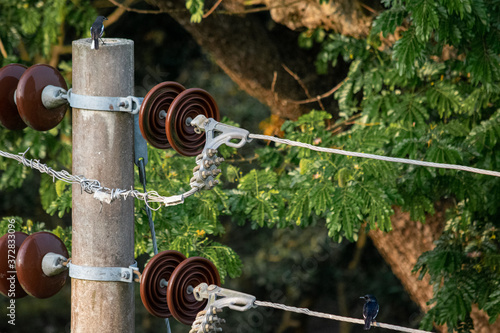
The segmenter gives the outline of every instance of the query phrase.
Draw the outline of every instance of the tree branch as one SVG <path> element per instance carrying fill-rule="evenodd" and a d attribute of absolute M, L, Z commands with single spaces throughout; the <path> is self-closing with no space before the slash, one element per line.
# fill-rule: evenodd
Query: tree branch
<path fill-rule="evenodd" d="M 3 43 L 0 37 L 0 52 L 5 59 L 6 57 L 7 59 L 8 55 L 6 51 Z"/>
<path fill-rule="evenodd" d="M 127 5 L 122 4 L 115 0 L 108 0 L 108 1 L 125 11 L 138 13 L 143 14 L 157 14 L 168 13 L 171 11 L 165 10 L 145 10 L 132 8 Z M 129 2 L 134 2 L 128 0 L 124 2 L 126 4 Z"/>
<path fill-rule="evenodd" d="M 217 7 L 221 4 L 222 0 L 218 0 L 210 10 L 206 12 L 203 16 L 203 18 L 206 18 L 212 14 Z"/>
<path fill-rule="evenodd" d="M 220 13 L 219 9 L 198 24 L 190 23 L 190 14 L 185 8 L 185 0 L 146 0 L 163 11 L 167 12 L 191 34 L 199 45 L 212 56 L 215 61 L 240 88 L 263 103 L 270 107 L 272 113 L 282 118 L 295 119 L 304 113 L 310 110 L 309 106 L 293 102 L 302 98 L 307 98 L 300 84 L 291 76 L 287 74 L 281 64 L 285 64 L 290 68 L 298 68 L 300 72 L 294 73 L 307 85 L 310 96 L 314 96 L 338 83 L 338 77 L 345 77 L 344 72 L 339 75 L 318 77 L 313 61 L 315 55 L 310 51 L 299 48 L 297 44 L 298 34 L 280 25 L 270 28 L 266 23 L 267 18 L 254 15 L 244 17 L 229 15 L 219 16 L 213 14 Z M 325 104 L 325 109 L 332 114 L 337 113 L 337 103 Z M 224 0 L 218 8 L 225 5 Z M 279 80 L 275 80 L 274 75 L 278 76 Z M 314 102 L 318 101 L 317 97 Z"/>
<path fill-rule="evenodd" d="M 320 100 L 330 96 L 338 90 L 343 84 L 347 79 L 345 79 L 339 83 L 326 93 L 319 95 L 313 98 L 305 99 L 307 100 L 296 101 L 292 101 L 292 103 L 301 104 L 306 104 L 314 102 L 319 102 Z"/>

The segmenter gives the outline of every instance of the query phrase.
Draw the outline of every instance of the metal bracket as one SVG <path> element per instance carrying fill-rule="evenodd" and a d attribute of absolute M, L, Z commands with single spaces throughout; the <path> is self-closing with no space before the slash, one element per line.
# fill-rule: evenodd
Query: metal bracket
<path fill-rule="evenodd" d="M 138 167 L 141 160 L 142 158 L 143 162 L 144 167 L 148 162 L 148 156 L 147 145 L 146 141 L 142 135 L 140 130 L 139 123 L 139 115 L 135 113 L 134 118 L 134 147 L 135 163 Z"/>
<path fill-rule="evenodd" d="M 70 262 L 68 265 L 69 267 L 69 276 L 75 279 L 96 281 L 119 282 L 123 282 L 132 283 L 134 279 L 134 271 L 138 271 L 136 260 L 134 263 L 128 267 L 98 267 L 82 266 L 76 265 Z"/>
<path fill-rule="evenodd" d="M 71 107 L 75 108 L 102 111 L 112 111 L 125 112 L 133 114 L 137 114 L 139 112 L 141 104 L 144 98 L 131 96 L 123 97 L 116 97 L 94 96 L 80 95 L 73 93 L 71 88 L 67 92 L 64 88 L 48 85 L 43 89 L 41 98 L 43 104 L 46 108 L 50 109 L 69 103 Z"/>
<path fill-rule="evenodd" d="M 85 95 L 79 95 L 72 92 L 70 88 L 67 94 L 67 99 L 71 107 L 75 108 L 102 111 L 114 111 L 125 112 L 133 114 L 138 114 L 143 98 L 136 97 L 132 96 L 122 97 L 89 96 Z"/>

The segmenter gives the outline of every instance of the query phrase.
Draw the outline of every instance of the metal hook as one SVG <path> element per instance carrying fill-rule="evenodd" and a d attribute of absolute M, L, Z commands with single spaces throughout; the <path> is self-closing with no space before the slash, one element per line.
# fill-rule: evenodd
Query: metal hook
<path fill-rule="evenodd" d="M 207 118 L 203 115 L 199 115 L 191 121 L 191 126 L 195 126 L 195 130 L 201 131 L 202 130 L 206 132 L 206 141 L 204 151 L 210 149 L 216 149 L 223 144 L 225 144 L 230 147 L 237 148 L 241 148 L 248 142 L 253 141 L 249 136 L 249 131 L 244 129 L 220 123 L 211 118 Z M 236 143 L 229 141 L 233 139 L 241 140 Z"/>
<path fill-rule="evenodd" d="M 205 283 L 202 283 L 194 289 L 194 296 L 199 301 L 206 299 L 208 300 L 206 309 L 211 306 L 220 309 L 227 307 L 233 310 L 243 312 L 255 307 L 254 303 L 256 299 L 255 296 L 227 289 L 214 285 L 209 286 Z"/>

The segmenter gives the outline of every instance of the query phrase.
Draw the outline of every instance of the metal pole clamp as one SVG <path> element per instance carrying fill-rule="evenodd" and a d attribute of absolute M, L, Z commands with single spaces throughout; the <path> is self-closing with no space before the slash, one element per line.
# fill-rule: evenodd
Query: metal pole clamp
<path fill-rule="evenodd" d="M 72 108 L 86 109 L 100 111 L 116 111 L 125 112 L 133 114 L 138 114 L 143 98 L 136 97 L 132 96 L 122 97 L 89 96 L 85 95 L 80 95 L 73 93 L 71 89 L 67 92 L 67 98 Z"/>
<path fill-rule="evenodd" d="M 49 85 L 42 90 L 42 102 L 45 107 L 49 109 L 57 107 L 66 103 L 69 103 L 72 108 L 86 109 L 100 111 L 112 111 L 125 112 L 133 114 L 137 114 L 144 98 L 132 96 L 122 97 L 91 96 L 83 95 L 79 95 L 72 92 L 72 89 L 66 90 L 60 87 Z"/>
<path fill-rule="evenodd" d="M 69 269 L 69 276 L 75 279 L 96 281 L 119 282 L 123 282 L 132 283 L 134 280 L 134 272 L 138 270 L 136 260 L 134 263 L 128 267 L 98 267 L 84 266 L 76 265 L 72 263 L 68 263 Z"/>

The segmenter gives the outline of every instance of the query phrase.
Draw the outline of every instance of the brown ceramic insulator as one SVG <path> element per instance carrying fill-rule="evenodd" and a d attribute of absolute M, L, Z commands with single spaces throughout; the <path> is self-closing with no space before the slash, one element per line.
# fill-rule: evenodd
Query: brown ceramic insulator
<path fill-rule="evenodd" d="M 182 323 L 187 325 L 191 325 L 199 312 L 205 308 L 207 301 L 197 301 L 191 289 L 202 283 L 220 286 L 220 276 L 214 264 L 210 261 L 204 258 L 198 257 L 193 257 L 185 260 L 176 268 L 170 277 L 169 283 L 167 289 L 167 300 L 169 308 L 175 318 Z"/>
<path fill-rule="evenodd" d="M 19 80 L 24 72 L 26 71 L 26 66 L 18 64 L 10 64 L 0 69 L 0 123 L 6 128 L 10 130 L 19 130 L 23 129 L 27 126 L 21 118 L 14 100 L 14 94 L 18 84 Z"/>
<path fill-rule="evenodd" d="M 42 268 L 42 261 L 45 255 L 50 252 L 61 255 L 68 258 L 68 252 L 63 242 L 58 237 L 51 233 L 47 232 L 37 232 L 26 238 L 19 250 L 16 261 L 18 277 L 19 281 L 24 289 L 28 294 L 37 298 L 47 298 L 56 294 L 65 284 L 68 274 L 67 270 L 59 274 L 49 277 L 44 274 Z"/>
<path fill-rule="evenodd" d="M 172 101 L 176 98 L 178 94 L 186 89 L 180 84 L 176 82 L 162 82 L 151 89 L 145 97 L 141 105 L 139 113 L 139 126 L 142 134 L 146 141 L 156 148 L 163 149 L 167 149 L 171 147 L 166 136 L 165 127 L 165 117 Z"/>
<path fill-rule="evenodd" d="M 167 287 L 163 285 L 161 281 L 164 280 L 168 282 L 172 273 L 179 264 L 187 258 L 180 252 L 168 250 L 159 253 L 150 260 L 146 266 L 141 276 L 140 291 L 141 299 L 146 309 L 154 316 L 162 318 L 167 318 L 172 316 L 172 314 L 168 307 L 166 297 L 167 291 Z"/>
<path fill-rule="evenodd" d="M 51 109 L 46 109 L 42 102 L 42 92 L 45 87 L 49 85 L 60 87 L 67 90 L 67 85 L 61 74 L 54 68 L 48 65 L 42 64 L 37 64 L 27 69 L 21 77 L 18 84 L 16 94 L 16 100 L 19 113 L 24 122 L 30 127 L 38 131 L 46 131 L 51 129 L 58 125 L 62 120 L 68 107 L 67 104 Z"/>
<path fill-rule="evenodd" d="M 21 298 L 26 296 L 27 294 L 21 286 L 17 277 L 15 260 L 17 256 L 20 247 L 23 242 L 28 236 L 25 232 L 14 232 L 12 233 L 7 233 L 0 238 L 0 293 L 7 297 L 14 298 Z"/>
<path fill-rule="evenodd" d="M 205 133 L 198 134 L 194 131 L 194 127 L 189 125 L 189 119 L 193 119 L 197 116 L 201 114 L 208 118 L 212 118 L 218 121 L 220 116 L 216 102 L 209 93 L 201 89 L 196 88 L 192 88 L 184 91 L 177 96 L 170 106 L 168 111 L 165 125 L 167 137 L 170 144 L 179 154 L 186 156 L 196 156 L 202 152 L 206 140 Z"/>

